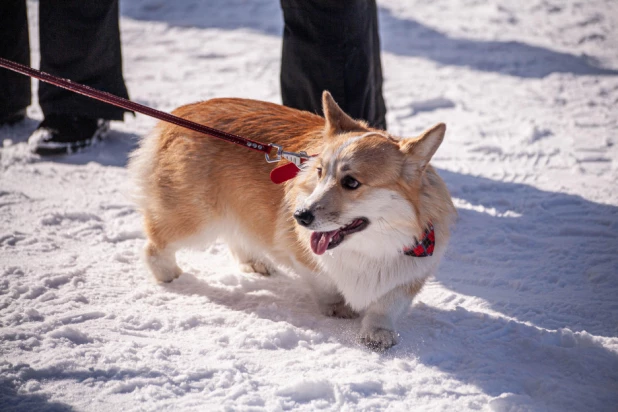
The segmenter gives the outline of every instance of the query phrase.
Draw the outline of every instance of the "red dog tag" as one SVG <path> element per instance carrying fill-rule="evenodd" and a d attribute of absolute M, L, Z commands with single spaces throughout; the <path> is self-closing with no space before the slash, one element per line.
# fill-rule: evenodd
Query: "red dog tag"
<path fill-rule="evenodd" d="M 295 177 L 298 173 L 300 169 L 293 163 L 289 163 L 284 165 L 276 167 L 271 171 L 270 176 L 272 182 L 276 184 L 280 184 Z"/>

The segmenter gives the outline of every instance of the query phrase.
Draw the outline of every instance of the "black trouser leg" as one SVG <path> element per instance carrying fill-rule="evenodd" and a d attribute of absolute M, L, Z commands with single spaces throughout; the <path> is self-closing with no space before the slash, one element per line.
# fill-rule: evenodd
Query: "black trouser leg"
<path fill-rule="evenodd" d="M 26 0 L 3 0 L 0 4 L 0 57 L 25 65 L 30 65 L 30 55 Z M 27 107 L 31 102 L 31 81 L 29 77 L 4 69 L 0 67 L 0 118 L 4 117 Z"/>
<path fill-rule="evenodd" d="M 61 1 L 39 0 L 41 65 L 41 70 L 65 78 L 123 97 L 128 98 L 127 92 L 123 77 L 119 27 L 118 0 L 65 0 Z M 41 82 L 39 86 L 39 102 L 45 116 L 52 113 L 71 114 L 113 120 L 122 120 L 124 110 L 96 100 Z"/>
<path fill-rule="evenodd" d="M 345 112 L 354 118 L 367 120 L 373 127 L 386 128 L 385 116 L 386 110 L 382 94 L 382 76 L 376 0 L 281 0 L 285 25 L 284 29 L 281 74 L 282 101 L 284 105 L 321 114 L 321 95 L 323 90 L 329 90 L 337 102 Z"/>

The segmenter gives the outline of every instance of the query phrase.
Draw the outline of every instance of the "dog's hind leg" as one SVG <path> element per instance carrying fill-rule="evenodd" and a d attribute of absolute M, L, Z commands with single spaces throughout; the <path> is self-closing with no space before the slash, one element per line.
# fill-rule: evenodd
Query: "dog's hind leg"
<path fill-rule="evenodd" d="M 145 214 L 145 230 L 148 240 L 144 249 L 144 260 L 153 275 L 158 282 L 168 283 L 179 277 L 182 273 L 176 262 L 175 254 L 177 249 L 172 246 L 172 242 L 177 241 L 180 235 L 188 235 L 178 231 L 178 225 L 173 224 L 176 222 L 165 222 L 160 220 L 155 224 L 153 219 L 147 214 Z"/>
<path fill-rule="evenodd" d="M 176 250 L 169 246 L 161 248 L 151 241 L 148 241 L 144 249 L 145 257 L 145 261 L 151 272 L 158 282 L 168 283 L 179 277 L 182 273 L 182 271 L 177 265 L 175 255 Z"/>

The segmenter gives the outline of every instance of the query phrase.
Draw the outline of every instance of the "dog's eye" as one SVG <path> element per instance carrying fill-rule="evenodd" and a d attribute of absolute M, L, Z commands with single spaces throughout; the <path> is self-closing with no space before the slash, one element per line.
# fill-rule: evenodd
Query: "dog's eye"
<path fill-rule="evenodd" d="M 341 185 L 346 189 L 350 190 L 354 190 L 360 187 L 361 183 L 352 177 L 350 176 L 345 176 L 341 181 Z"/>
<path fill-rule="evenodd" d="M 322 176 L 322 169 L 323 168 L 319 167 L 317 169 L 318 178 L 321 178 Z"/>

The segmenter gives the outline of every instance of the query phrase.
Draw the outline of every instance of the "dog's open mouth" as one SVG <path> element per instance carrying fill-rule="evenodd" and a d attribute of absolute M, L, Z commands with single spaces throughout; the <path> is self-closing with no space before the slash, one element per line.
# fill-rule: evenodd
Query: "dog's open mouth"
<path fill-rule="evenodd" d="M 368 226 L 369 222 L 366 218 L 357 218 L 347 225 L 335 230 L 327 232 L 313 232 L 311 235 L 311 247 L 314 253 L 318 255 L 324 254 L 326 250 L 333 249 L 343 242 L 345 236 L 364 230 Z"/>

